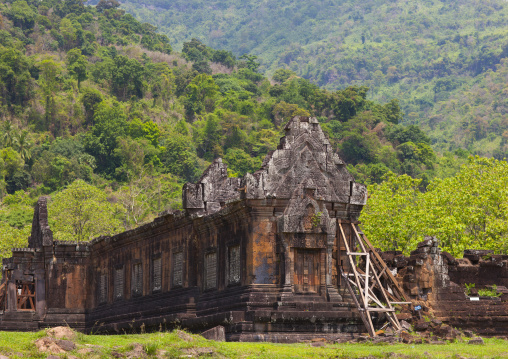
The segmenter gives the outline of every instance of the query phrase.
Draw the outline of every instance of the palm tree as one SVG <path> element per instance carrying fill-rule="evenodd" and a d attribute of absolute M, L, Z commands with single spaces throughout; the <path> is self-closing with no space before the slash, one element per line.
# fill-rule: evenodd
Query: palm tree
<path fill-rule="evenodd" d="M 28 134 L 29 134 L 27 130 L 23 130 L 21 133 L 15 134 L 13 144 L 15 149 L 20 155 L 25 162 L 31 159 L 31 150 L 30 148 L 32 144 L 29 139 Z"/>
<path fill-rule="evenodd" d="M 10 121 L 5 121 L 2 126 L 2 137 L 3 147 L 12 147 L 14 134 L 15 129 Z"/>

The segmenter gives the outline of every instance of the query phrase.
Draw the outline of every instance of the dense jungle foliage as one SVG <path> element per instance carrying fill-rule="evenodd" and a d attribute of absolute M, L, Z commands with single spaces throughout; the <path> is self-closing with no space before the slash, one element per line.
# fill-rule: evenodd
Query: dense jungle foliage
<path fill-rule="evenodd" d="M 438 154 L 432 149 L 430 138 L 416 125 L 405 126 L 400 124 L 404 114 L 395 98 L 382 103 L 368 99 L 368 87 L 357 85 L 334 91 L 322 89 L 285 68 L 277 69 L 269 80 L 261 74 L 256 56 L 247 54 L 238 58 L 230 51 L 213 49 L 195 39 L 184 42 L 181 53 L 174 52 L 167 37 L 157 33 L 154 26 L 140 22 L 120 8 L 117 0 L 102 0 L 95 6 L 84 6 L 80 0 L 17 0 L 0 2 L 0 209 L 0 256 L 8 256 L 12 246 L 25 246 L 30 230 L 34 204 L 39 195 L 50 195 L 50 223 L 58 240 L 88 240 L 102 234 L 109 234 L 132 228 L 151 220 L 161 211 L 181 208 L 181 186 L 188 181 L 195 181 L 213 158 L 222 157 L 229 167 L 230 177 L 257 170 L 267 152 L 275 148 L 283 132 L 283 125 L 294 115 L 316 116 L 335 147 L 359 182 L 377 184 L 387 176 L 408 175 L 422 191 L 433 179 L 452 177 L 467 160 L 468 152 L 462 149 Z"/>
<path fill-rule="evenodd" d="M 405 114 L 404 123 L 420 125 L 430 138 L 435 150 L 466 149 L 475 154 L 500 158 L 508 156 L 508 86 L 508 3 L 503 0 L 420 0 L 416 1 L 396 0 L 326 0 L 240 0 L 206 0 L 126 0 L 122 7 L 138 18 L 158 26 L 178 48 L 192 36 L 211 46 L 229 50 L 238 55 L 249 53 L 259 57 L 261 73 L 273 74 L 277 68 L 287 68 L 323 88 L 334 90 L 356 85 L 370 87 L 369 98 L 383 103 L 397 97 Z"/>

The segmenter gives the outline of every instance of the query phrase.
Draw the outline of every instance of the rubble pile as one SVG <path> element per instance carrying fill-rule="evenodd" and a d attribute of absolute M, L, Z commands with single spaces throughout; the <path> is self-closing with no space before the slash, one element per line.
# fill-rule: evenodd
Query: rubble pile
<path fill-rule="evenodd" d="M 464 258 L 455 258 L 450 254 L 439 249 L 439 241 L 434 237 L 426 237 L 407 258 L 399 251 L 380 252 L 381 256 L 397 279 L 413 303 L 413 307 L 421 306 L 421 313 L 413 313 L 415 329 L 421 328 L 420 332 L 427 333 L 424 327 L 429 326 L 429 330 L 434 336 L 439 335 L 440 329 L 419 321 L 420 315 L 431 317 L 453 328 L 460 328 L 465 331 L 473 331 L 485 336 L 508 336 L 508 328 L 505 324 L 508 320 L 508 255 L 499 255 L 487 250 L 464 250 Z M 411 317 L 407 315 L 400 315 L 398 319 L 412 321 Z M 447 333 L 448 337 L 454 335 Z"/>
<path fill-rule="evenodd" d="M 400 331 L 395 331 L 390 327 L 383 330 L 379 330 L 376 337 L 370 337 L 366 334 L 353 339 L 338 339 L 335 343 L 356 343 L 369 342 L 375 344 L 382 343 L 395 344 L 393 343 L 416 344 L 444 344 L 452 342 L 467 342 L 470 344 L 484 344 L 483 339 L 475 335 L 472 331 L 468 330 L 461 331 L 448 325 L 437 319 L 431 319 L 427 317 L 425 318 L 416 320 L 413 326 L 406 321 L 402 320 L 401 325 L 403 329 Z"/>

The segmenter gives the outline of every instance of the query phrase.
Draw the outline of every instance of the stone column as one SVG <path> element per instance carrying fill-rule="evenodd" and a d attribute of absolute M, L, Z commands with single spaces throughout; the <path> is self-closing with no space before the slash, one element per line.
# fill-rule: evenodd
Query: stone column
<path fill-rule="evenodd" d="M 333 261 L 333 249 L 335 241 L 335 237 L 334 233 L 328 234 L 327 235 L 326 258 L 326 283 L 327 299 L 330 301 L 342 301 L 342 296 L 338 293 L 337 288 L 334 287 L 332 283 L 332 273 L 333 265 L 335 265 Z"/>
<path fill-rule="evenodd" d="M 45 286 L 45 272 L 42 268 L 42 270 L 36 270 L 34 275 L 35 289 L 35 296 L 36 294 L 35 300 L 36 312 L 42 319 L 46 313 L 46 309 Z"/>
<path fill-rule="evenodd" d="M 285 271 L 284 282 L 281 296 L 281 300 L 283 301 L 287 300 L 293 296 L 293 285 L 292 281 L 293 275 L 293 253 L 291 253 L 291 249 L 288 243 L 287 238 L 283 234 L 284 258 Z"/>
<path fill-rule="evenodd" d="M 6 311 L 17 311 L 17 290 L 15 282 L 15 280 L 10 280 L 8 283 L 6 290 L 7 290 L 6 295 L 7 295 L 6 302 Z"/>

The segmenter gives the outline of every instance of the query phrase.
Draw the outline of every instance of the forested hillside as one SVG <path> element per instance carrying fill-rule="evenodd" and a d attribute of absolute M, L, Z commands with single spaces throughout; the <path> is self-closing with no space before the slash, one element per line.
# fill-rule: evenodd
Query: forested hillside
<path fill-rule="evenodd" d="M 30 231 L 33 205 L 39 195 L 50 195 L 50 220 L 57 239 L 87 240 L 96 236 L 133 228 L 154 218 L 160 211 L 181 207 L 181 186 L 187 181 L 195 181 L 213 158 L 222 157 L 229 167 L 231 177 L 257 170 L 268 151 L 276 147 L 285 123 L 294 115 L 317 116 L 334 147 L 347 162 L 359 182 L 378 183 L 386 173 L 406 174 L 421 179 L 421 189 L 435 176 L 446 177 L 454 174 L 467 157 L 466 150 L 437 156 L 430 146 L 430 139 L 416 126 L 401 126 L 402 112 L 396 99 L 384 103 L 368 100 L 368 88 L 354 85 L 335 92 L 321 89 L 289 70 L 279 69 L 269 80 L 258 72 L 259 63 L 250 55 L 237 59 L 231 52 L 213 49 L 196 40 L 185 42 L 180 53 L 174 52 L 166 36 L 158 34 L 153 26 L 139 22 L 119 8 L 116 0 L 103 0 L 96 7 L 85 6 L 78 0 L 53 0 L 0 2 L 0 151 L 0 232 L 2 256 L 7 255 L 11 246 L 24 246 Z"/>
<path fill-rule="evenodd" d="M 138 18 L 154 24 L 174 42 L 177 48 L 194 36 L 210 46 L 230 50 L 237 56 L 247 53 L 258 56 L 261 63 L 260 71 L 272 75 L 277 68 L 286 68 L 328 90 L 342 89 L 354 85 L 369 86 L 369 98 L 383 103 L 395 98 L 399 98 L 405 123 L 419 125 L 431 139 L 434 149 L 443 150 L 467 149 L 473 153 L 500 158 L 507 156 L 508 115 L 508 3 L 503 0 L 465 0 L 455 1 L 433 0 L 410 1 L 402 0 L 337 0 L 333 1 L 301 0 L 290 1 L 224 0 L 219 1 L 181 0 L 126 0 L 121 6 Z"/>

